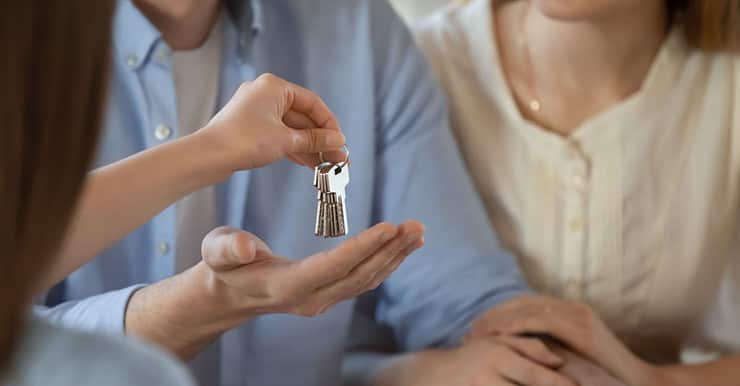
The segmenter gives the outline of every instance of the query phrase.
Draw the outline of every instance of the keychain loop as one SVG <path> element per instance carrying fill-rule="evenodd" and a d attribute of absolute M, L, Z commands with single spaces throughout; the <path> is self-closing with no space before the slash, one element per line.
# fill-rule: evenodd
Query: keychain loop
<path fill-rule="evenodd" d="M 337 164 L 340 168 L 344 168 L 349 162 L 350 152 L 348 147 L 345 143 L 342 148 L 346 154 L 345 160 L 342 162 Z M 323 152 L 319 152 L 319 155 L 320 163 L 325 163 L 326 161 L 324 158 Z"/>

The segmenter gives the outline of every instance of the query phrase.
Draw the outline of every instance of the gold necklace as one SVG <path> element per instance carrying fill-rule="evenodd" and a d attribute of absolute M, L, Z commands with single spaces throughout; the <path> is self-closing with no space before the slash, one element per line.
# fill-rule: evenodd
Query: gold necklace
<path fill-rule="evenodd" d="M 537 94 L 533 69 L 531 51 L 528 41 L 528 37 L 526 27 L 526 19 L 530 5 L 528 1 L 523 9 L 523 13 L 521 17 L 521 29 L 519 42 L 519 46 L 522 47 L 522 55 L 526 60 L 526 68 L 528 80 L 527 85 L 528 91 L 533 97 L 528 100 L 527 107 L 533 112 L 539 113 L 542 107 L 541 100 Z"/>

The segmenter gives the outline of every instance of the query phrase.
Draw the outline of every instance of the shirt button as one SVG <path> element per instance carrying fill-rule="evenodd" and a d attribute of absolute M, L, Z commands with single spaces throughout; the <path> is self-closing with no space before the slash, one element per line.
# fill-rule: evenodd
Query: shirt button
<path fill-rule="evenodd" d="M 574 218 L 569 221 L 569 222 L 568 226 L 571 231 L 575 232 L 579 232 L 583 230 L 584 224 L 583 220 L 580 218 Z"/>
<path fill-rule="evenodd" d="M 170 248 L 169 243 L 165 242 L 159 242 L 157 245 L 157 249 L 160 255 L 165 255 L 169 252 Z"/>
<path fill-rule="evenodd" d="M 163 124 L 159 124 L 155 129 L 154 134 L 157 139 L 161 141 L 163 141 L 167 139 L 171 136 L 172 132 L 172 130 L 167 126 Z"/>
<path fill-rule="evenodd" d="M 133 54 L 130 54 L 125 57 L 126 64 L 129 68 L 133 68 L 137 66 L 139 63 L 139 59 L 137 55 Z"/>
<path fill-rule="evenodd" d="M 582 190 L 585 186 L 586 182 L 584 176 L 580 174 L 574 174 L 571 179 L 572 181 L 573 186 L 578 190 Z"/>

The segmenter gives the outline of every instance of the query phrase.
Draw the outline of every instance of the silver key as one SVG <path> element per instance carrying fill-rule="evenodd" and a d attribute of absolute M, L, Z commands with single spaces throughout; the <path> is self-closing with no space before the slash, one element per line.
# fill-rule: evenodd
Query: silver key
<path fill-rule="evenodd" d="M 345 198 L 346 200 L 346 188 L 350 182 L 349 171 L 349 166 L 346 164 L 342 165 L 336 164 L 326 173 L 328 177 L 328 191 L 335 194 L 331 204 L 331 213 L 334 223 L 334 228 L 333 237 L 344 236 L 349 232 L 346 211 Z"/>
<path fill-rule="evenodd" d="M 314 181 L 314 186 L 318 189 L 317 198 L 317 212 L 315 230 L 316 235 L 322 237 L 338 237 L 346 235 L 348 231 L 345 202 L 346 192 L 346 187 L 349 182 L 349 171 L 346 162 L 341 164 L 323 163 L 315 168 Z"/>

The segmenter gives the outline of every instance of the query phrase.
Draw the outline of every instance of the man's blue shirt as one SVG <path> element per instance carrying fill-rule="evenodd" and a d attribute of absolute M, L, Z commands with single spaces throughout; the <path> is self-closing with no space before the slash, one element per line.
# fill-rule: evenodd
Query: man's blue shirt
<path fill-rule="evenodd" d="M 446 103 L 426 63 L 402 22 L 384 0 L 244 0 L 227 2 L 228 22 L 224 24 L 222 65 L 218 106 L 223 106 L 241 83 L 267 71 L 316 91 L 338 116 L 351 150 L 352 164 L 347 206 L 350 229 L 355 233 L 381 221 L 398 222 L 413 218 L 426 224 L 426 246 L 407 260 L 377 292 L 376 321 L 390 327 L 399 346 L 406 351 L 457 343 L 474 317 L 525 288 L 512 256 L 500 247 L 459 154 L 447 122 Z M 354 303 L 346 301 L 324 315 L 313 319 L 282 315 L 262 316 L 224 334 L 192 362 L 191 367 L 202 385 L 247 385 L 330 386 L 339 384 L 339 368 Z M 100 146 L 98 166 L 108 164 L 178 136 L 175 88 L 172 73 L 171 52 L 157 31 L 129 0 L 120 0 L 115 18 L 111 84 L 105 130 Z M 175 275 L 173 257 L 177 234 L 174 204 L 56 287 L 48 296 L 45 316 L 75 327 L 122 333 L 125 309 L 131 293 L 142 286 Z M 238 173 L 216 188 L 219 223 L 245 229 L 262 238 L 279 255 L 297 259 L 334 246 L 340 241 L 320 239 L 313 235 L 316 205 L 311 170 L 283 161 L 261 169 Z"/>

